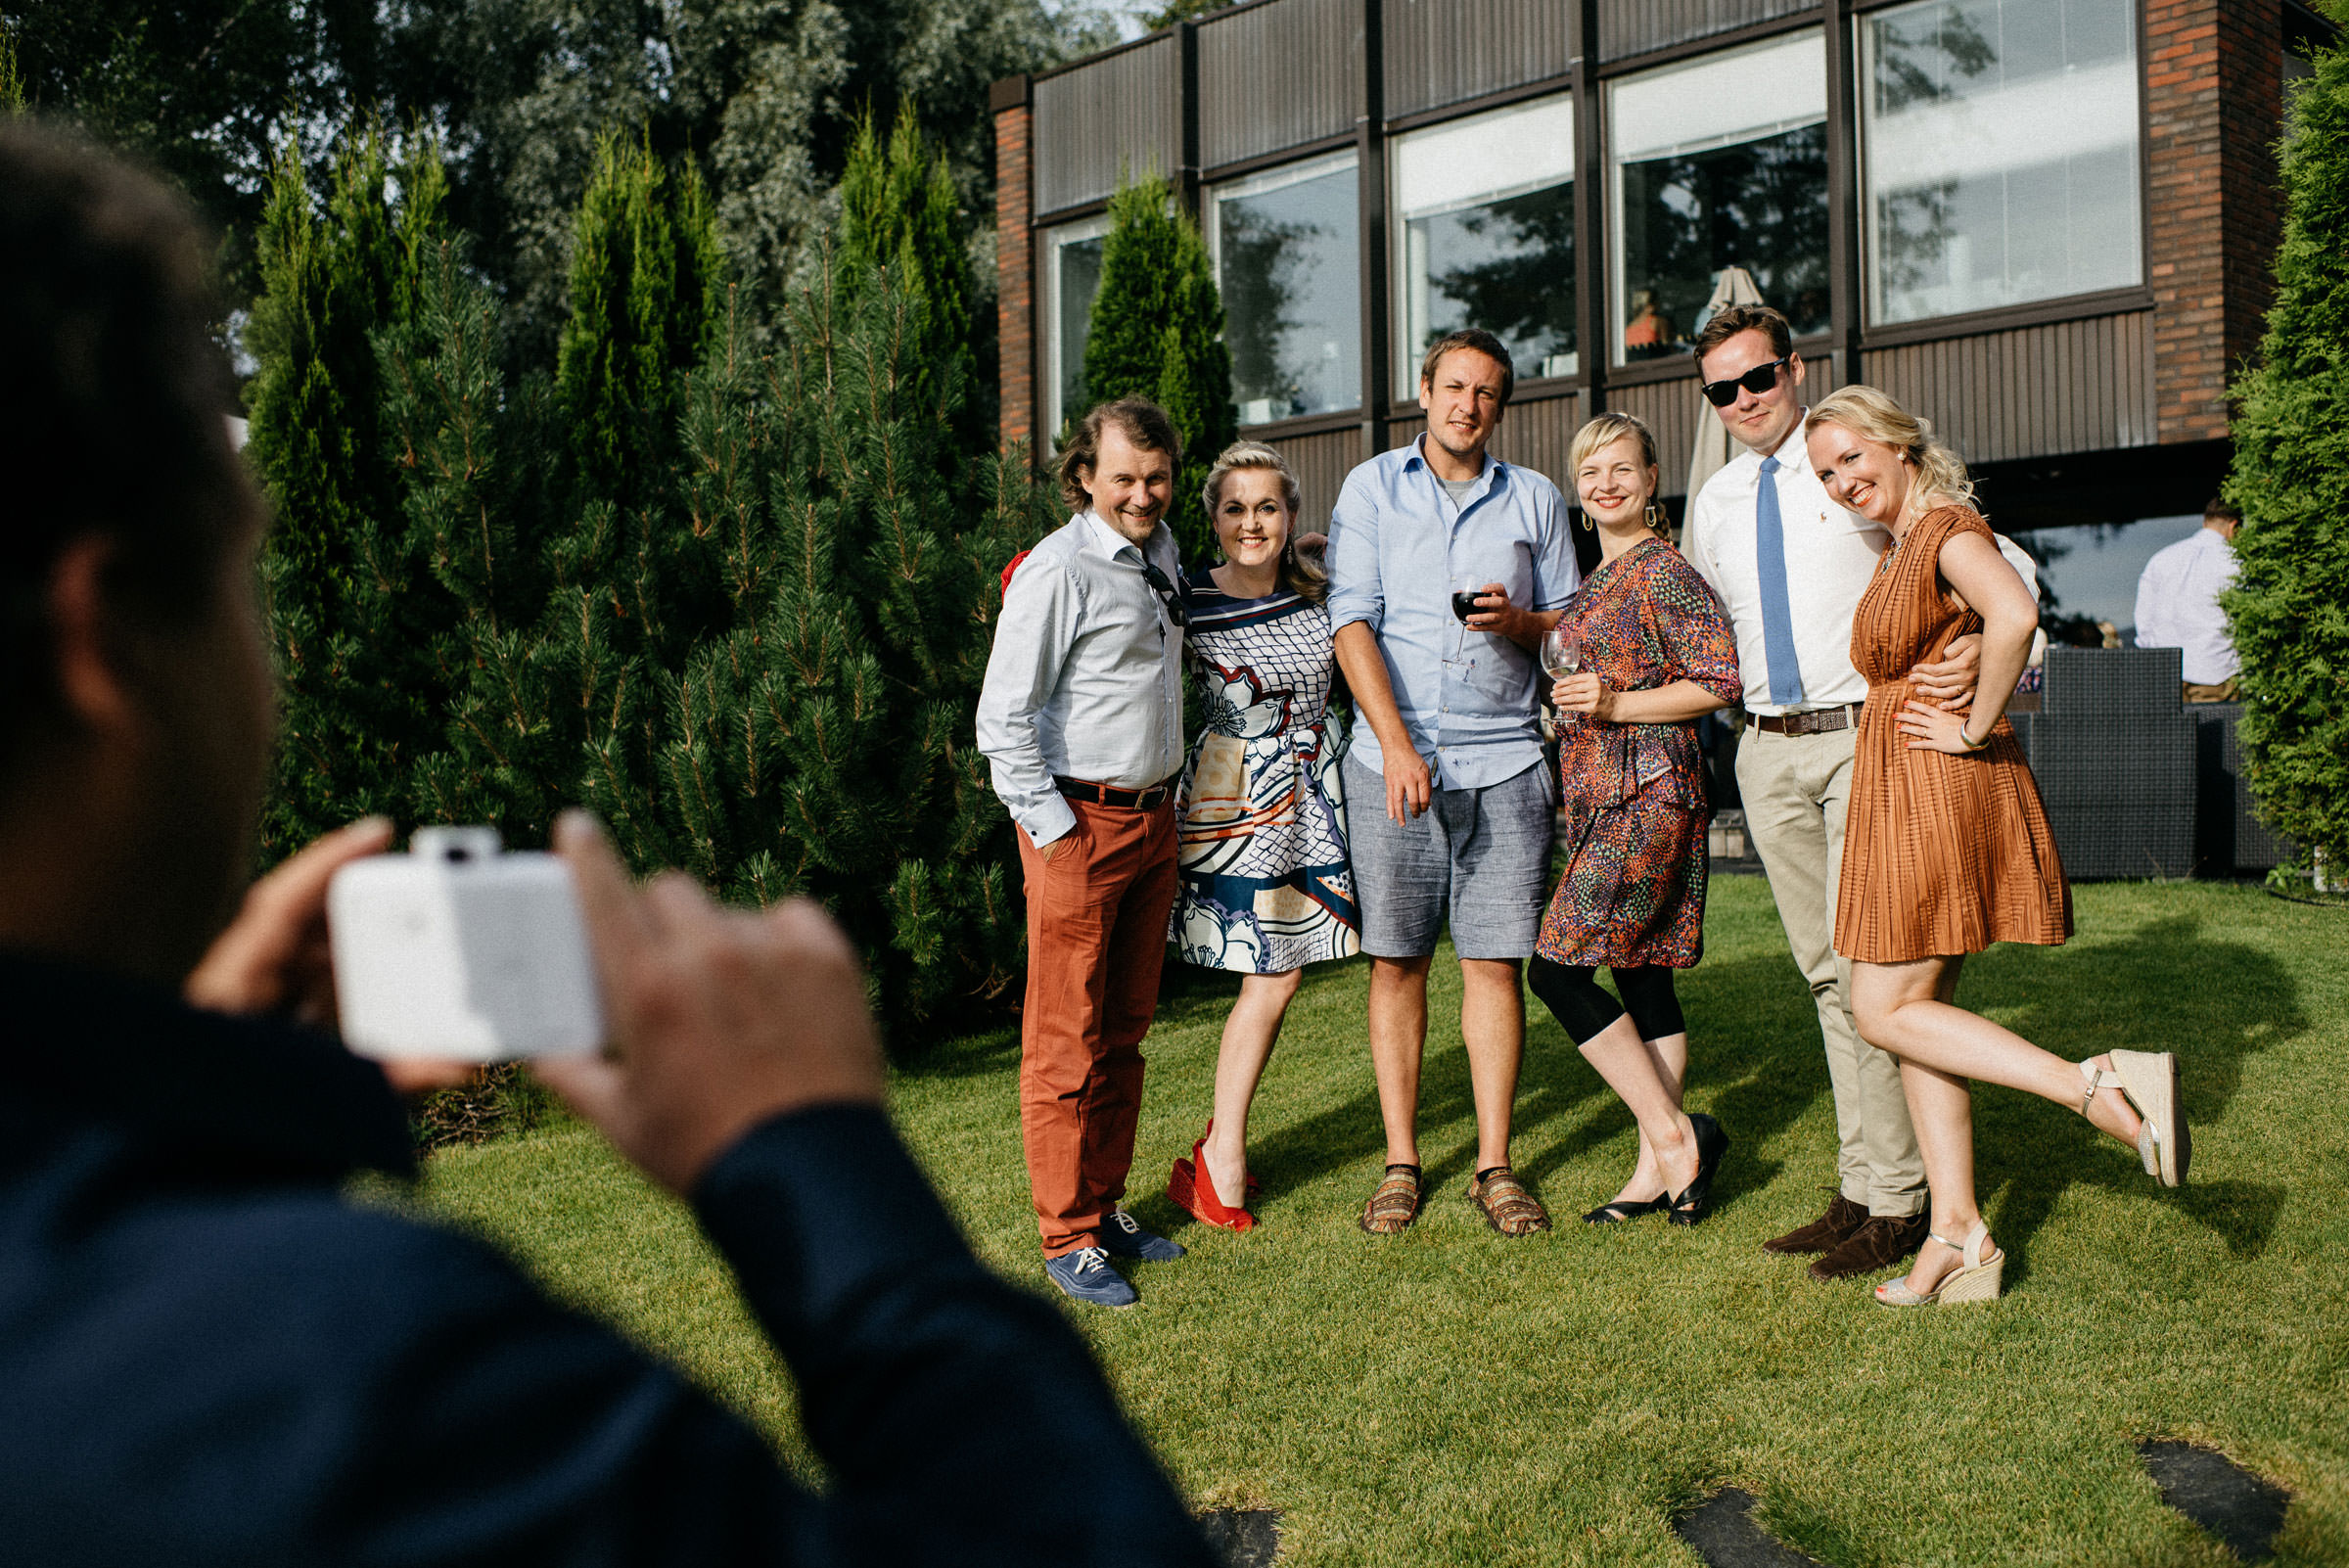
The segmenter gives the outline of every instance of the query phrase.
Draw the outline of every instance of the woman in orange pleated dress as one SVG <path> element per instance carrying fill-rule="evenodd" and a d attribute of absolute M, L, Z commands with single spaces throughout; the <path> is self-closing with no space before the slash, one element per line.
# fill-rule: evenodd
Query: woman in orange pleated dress
<path fill-rule="evenodd" d="M 2036 599 L 1999 553 L 1960 461 L 1925 425 L 1873 387 L 1848 386 L 1814 406 L 1805 423 L 1809 459 L 1836 501 L 1890 530 L 1895 540 L 1853 617 L 1852 661 L 1871 684 L 1861 718 L 1836 909 L 1835 950 L 1853 961 L 1852 1002 L 1862 1038 L 1898 1057 L 1931 1194 L 1931 1235 L 1907 1277 L 1879 1285 L 1875 1299 L 1888 1307 L 1987 1300 L 1999 1295 L 2004 1260 L 1981 1217 L 1974 1192 L 1970 1082 L 1994 1082 L 2077 1108 L 2094 1126 L 2137 1147 L 2146 1173 L 2173 1186 L 2184 1180 L 2191 1147 L 2179 1109 L 2177 1059 L 2168 1052 L 2114 1051 L 2074 1065 L 1954 1003 L 1963 956 L 2001 941 L 2059 945 L 2071 934 L 2070 897 L 2038 791 L 2004 710 L 2026 661 L 2037 617 Z M 1970 704 L 1948 709 L 1917 699 L 1905 673 L 1969 631 L 1982 634 L 1979 684 Z"/>

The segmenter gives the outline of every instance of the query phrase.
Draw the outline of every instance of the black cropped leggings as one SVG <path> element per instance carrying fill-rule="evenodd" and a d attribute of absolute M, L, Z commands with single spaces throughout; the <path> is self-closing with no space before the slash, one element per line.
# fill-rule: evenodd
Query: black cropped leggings
<path fill-rule="evenodd" d="M 1595 966 L 1565 966 L 1536 954 L 1530 959 L 1528 977 L 1530 987 L 1579 1046 L 1597 1037 L 1628 1011 L 1643 1040 L 1653 1040 L 1683 1033 L 1686 1026 L 1675 992 L 1672 969 L 1660 966 L 1613 967 L 1610 972 L 1622 998 L 1620 1003 L 1595 982 Z"/>

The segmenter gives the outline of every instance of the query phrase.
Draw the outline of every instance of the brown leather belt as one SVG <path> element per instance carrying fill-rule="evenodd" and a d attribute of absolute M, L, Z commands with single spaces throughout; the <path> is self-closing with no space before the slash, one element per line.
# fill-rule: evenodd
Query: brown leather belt
<path fill-rule="evenodd" d="M 1158 784 L 1139 790 L 1129 790 L 1055 775 L 1054 786 L 1064 796 L 1109 807 L 1148 810 L 1153 809 L 1170 798 L 1179 778 L 1178 773 Z"/>
<path fill-rule="evenodd" d="M 1753 724 L 1766 731 L 1789 735 L 1800 735 L 1835 731 L 1856 726 L 1864 702 L 1830 709 L 1799 712 L 1776 715 L 1751 715 Z"/>

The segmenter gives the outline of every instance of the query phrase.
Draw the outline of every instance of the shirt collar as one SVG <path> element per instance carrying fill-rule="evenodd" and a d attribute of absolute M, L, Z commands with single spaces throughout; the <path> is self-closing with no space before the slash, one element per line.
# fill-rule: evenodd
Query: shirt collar
<path fill-rule="evenodd" d="M 1155 527 L 1149 543 L 1152 549 L 1137 545 L 1089 507 L 1079 516 L 1088 527 L 1088 536 L 1095 548 L 1111 559 L 1117 559 L 1127 552 L 1131 552 L 1139 561 L 1147 561 L 1161 539 L 1171 539 L 1171 531 L 1163 517 Z"/>
<path fill-rule="evenodd" d="M 1408 472 L 1414 466 L 1425 469 L 1434 477 L 1433 470 L 1424 457 L 1423 445 L 1426 436 L 1424 431 L 1405 447 L 1405 471 Z M 1479 483 L 1497 483 L 1507 465 L 1488 449 L 1483 455 L 1483 466 L 1476 478 Z"/>
<path fill-rule="evenodd" d="M 247 1170 L 256 1166 L 333 1181 L 365 1168 L 410 1177 L 417 1168 L 406 1117 L 378 1066 L 349 1053 L 327 1035 L 269 1020 L 238 1018 L 192 1008 L 161 986 L 36 955 L 0 953 L 0 1100 L 34 1103 L 68 1121 L 126 1127 L 143 1137 Z"/>

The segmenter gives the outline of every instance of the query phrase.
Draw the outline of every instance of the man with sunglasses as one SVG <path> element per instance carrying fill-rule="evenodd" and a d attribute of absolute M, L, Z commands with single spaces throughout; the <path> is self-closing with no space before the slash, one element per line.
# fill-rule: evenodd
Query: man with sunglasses
<path fill-rule="evenodd" d="M 977 745 L 990 760 L 994 787 L 1018 825 L 1028 907 L 1028 975 L 1022 1029 L 1021 1113 L 1024 1146 L 1049 1280 L 1073 1299 L 1115 1308 L 1133 1306 L 1138 1295 L 1108 1259 L 1174 1260 L 1184 1249 L 1143 1229 L 1119 1206 L 1131 1161 L 1144 1068 L 1140 1045 L 1153 1016 L 1176 880 L 1176 838 L 1172 797 L 1182 763 L 1182 645 L 1187 617 L 1175 545 L 1168 523 L 1181 441 L 1165 410 L 1134 398 L 1094 407 L 1060 455 L 1060 487 L 1075 516 L 1012 567 L 977 713 Z"/>
<path fill-rule="evenodd" d="M 1839 1131 L 1838 1189 L 1819 1219 L 1763 1244 L 1773 1254 L 1819 1254 L 1809 1272 L 1821 1282 L 1881 1272 L 1921 1246 L 1928 1227 L 1924 1175 L 1895 1058 L 1862 1042 L 1849 1009 L 1848 967 L 1831 949 L 1834 906 L 1859 714 L 1867 688 L 1849 658 L 1853 614 L 1891 540 L 1888 531 L 1832 502 L 1809 466 L 1802 432 L 1806 369 L 1784 316 L 1765 305 L 1731 305 L 1707 322 L 1694 345 L 1705 397 L 1742 450 L 1709 480 L 1689 506 L 1684 555 L 1724 600 L 1736 637 L 1747 719 L 1734 768 L 1750 834 L 1760 853 L 1794 958 L 1812 989 L 1827 1057 Z M 1978 665 L 1978 637 L 1954 640 L 1942 661 L 1912 670 L 1921 697 L 1957 709 L 1970 703 Z M 2037 580 L 2028 557 L 2002 537 L 2001 548 L 2035 588 Z"/>

